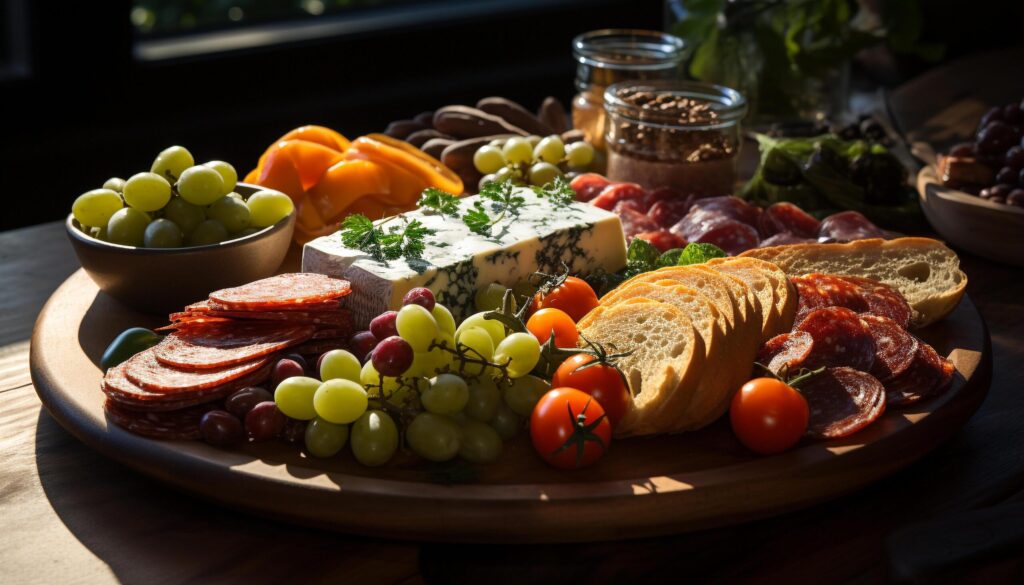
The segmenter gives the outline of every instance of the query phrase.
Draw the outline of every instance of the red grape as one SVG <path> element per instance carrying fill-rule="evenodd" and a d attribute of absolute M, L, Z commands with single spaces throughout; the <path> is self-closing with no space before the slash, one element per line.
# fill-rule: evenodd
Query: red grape
<path fill-rule="evenodd" d="M 975 153 L 975 143 L 961 143 L 954 146 L 949 152 L 950 156 L 957 157 L 972 157 Z"/>
<path fill-rule="evenodd" d="M 290 359 L 296 362 L 302 367 L 304 371 L 307 371 L 309 366 L 307 362 L 304 357 L 299 354 L 295 353 L 290 353 L 285 356 L 286 359 Z"/>
<path fill-rule="evenodd" d="M 241 389 L 231 394 L 225 401 L 225 410 L 242 420 L 259 402 L 272 401 L 273 397 L 271 393 L 262 387 L 250 386 Z"/>
<path fill-rule="evenodd" d="M 424 307 L 429 311 L 433 311 L 436 302 L 434 294 L 428 288 L 422 287 L 418 287 L 412 289 L 403 296 L 403 305 L 416 304 Z M 371 332 L 372 330 L 372 322 L 371 324 Z"/>
<path fill-rule="evenodd" d="M 1018 180 L 1019 176 L 1018 170 L 1016 170 L 1010 167 L 1003 167 L 997 172 L 995 180 L 997 184 L 1016 184 Z"/>
<path fill-rule="evenodd" d="M 266 401 L 256 405 L 245 417 L 245 429 L 249 437 L 256 442 L 268 440 L 279 436 L 284 428 L 286 421 L 286 417 L 273 401 Z"/>
<path fill-rule="evenodd" d="M 377 340 L 382 340 L 397 335 L 397 329 L 396 325 L 397 311 L 387 311 L 372 319 L 369 325 L 369 330 Z"/>
<path fill-rule="evenodd" d="M 1004 161 L 1005 166 L 1019 171 L 1024 168 L 1024 149 L 1019 144 L 1010 148 L 1006 153 Z"/>
<path fill-rule="evenodd" d="M 377 338 L 369 331 L 360 331 L 353 335 L 348 344 L 349 351 L 364 363 L 368 357 L 370 353 L 378 343 Z"/>
<path fill-rule="evenodd" d="M 988 126 L 993 122 L 1003 120 L 1003 109 L 999 107 L 993 107 L 984 114 L 980 120 L 978 130 L 980 131 Z"/>
<path fill-rule="evenodd" d="M 381 374 L 385 376 L 397 377 L 404 373 L 411 366 L 414 356 L 413 350 L 407 341 L 397 336 L 392 336 L 381 341 L 371 353 L 371 358 L 375 369 Z"/>
<path fill-rule="evenodd" d="M 291 359 L 284 358 L 278 361 L 274 364 L 271 375 L 272 384 L 275 388 L 283 380 L 290 377 L 305 375 L 305 370 L 301 364 Z"/>
<path fill-rule="evenodd" d="M 204 441 L 214 446 L 225 447 L 241 444 L 245 439 L 245 435 L 241 421 L 235 415 L 223 410 L 213 410 L 204 414 L 200 422 L 200 431 Z"/>
<path fill-rule="evenodd" d="M 296 444 L 304 440 L 305 431 L 307 425 L 307 421 L 293 419 L 289 417 L 285 417 L 286 421 L 284 426 L 280 435 L 282 439 L 287 443 Z"/>
<path fill-rule="evenodd" d="M 1011 191 L 1006 200 L 1008 204 L 1020 207 L 1024 207 L 1024 189 L 1018 189 Z"/>
<path fill-rule="evenodd" d="M 1015 143 L 1020 139 L 1019 133 L 1012 127 L 1000 121 L 995 121 L 988 125 L 978 133 L 977 149 L 979 153 L 993 156 L 997 155 L 1002 156 Z"/>
<path fill-rule="evenodd" d="M 1012 125 L 1021 125 L 1024 121 L 1024 111 L 1021 110 L 1019 104 L 1014 103 L 1006 105 L 1003 109 L 1003 121 Z"/>

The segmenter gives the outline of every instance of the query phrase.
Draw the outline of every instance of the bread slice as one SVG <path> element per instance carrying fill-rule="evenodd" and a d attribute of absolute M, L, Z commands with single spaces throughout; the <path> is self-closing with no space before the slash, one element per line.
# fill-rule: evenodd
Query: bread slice
<path fill-rule="evenodd" d="M 618 361 L 618 365 L 625 375 L 633 397 L 629 409 L 615 430 L 618 436 L 647 435 L 665 431 L 657 424 L 663 408 L 679 412 L 681 402 L 693 392 L 697 385 L 704 367 L 705 353 L 703 342 L 686 313 L 671 304 L 641 299 L 632 299 L 610 306 L 599 306 L 586 316 L 587 323 L 580 327 L 580 333 L 588 339 L 619 351 L 633 350 L 632 354 Z"/>
<path fill-rule="evenodd" d="M 798 305 L 798 293 L 783 270 L 773 263 L 755 258 L 728 257 L 713 259 L 706 264 L 719 270 L 723 266 L 735 267 L 739 269 L 756 271 L 769 280 L 772 286 L 774 302 L 775 325 L 770 337 L 791 330 Z M 732 272 L 738 276 L 739 272 Z"/>
<path fill-rule="evenodd" d="M 740 257 L 754 257 L 774 263 L 791 276 L 813 273 L 852 275 L 874 279 L 894 287 L 901 292 L 913 309 L 912 327 L 924 327 L 941 319 L 953 311 L 964 294 L 968 280 L 966 274 L 960 269 L 958 256 L 940 241 L 928 238 L 907 237 L 890 240 L 876 239 L 860 240 L 848 243 L 812 244 L 800 244 L 753 249 L 743 253 Z"/>
<path fill-rule="evenodd" d="M 737 322 L 746 318 L 740 312 L 740 307 L 727 286 L 716 278 L 710 278 L 705 274 L 691 270 L 684 266 L 671 266 L 638 275 L 628 280 L 606 295 L 602 300 L 612 297 L 616 291 L 623 289 L 634 283 L 642 282 L 659 283 L 663 281 L 670 281 L 696 290 L 707 296 L 715 305 L 725 322 L 726 327 L 729 333 L 737 326 Z"/>
<path fill-rule="evenodd" d="M 727 381 L 723 368 L 731 367 L 733 343 L 726 338 L 726 326 L 713 302 L 705 295 L 693 289 L 670 280 L 663 280 L 656 283 L 636 282 L 616 290 L 614 294 L 609 294 L 601 301 L 603 305 L 611 306 L 629 299 L 639 298 L 669 303 L 684 311 L 690 318 L 705 347 L 705 365 L 698 384 L 691 395 L 680 401 L 679 412 L 663 408 L 656 424 L 666 430 L 672 430 L 686 422 L 694 399 L 706 394 L 720 395 L 730 390 L 724 386 Z M 586 325 L 586 317 L 579 323 Z"/>
<path fill-rule="evenodd" d="M 762 319 L 762 342 L 774 336 L 777 329 L 779 316 L 776 310 L 776 301 L 773 282 L 757 268 L 751 266 L 728 261 L 714 263 L 708 262 L 706 266 L 730 276 L 737 278 L 745 282 L 753 293 L 756 302 L 760 308 Z"/>

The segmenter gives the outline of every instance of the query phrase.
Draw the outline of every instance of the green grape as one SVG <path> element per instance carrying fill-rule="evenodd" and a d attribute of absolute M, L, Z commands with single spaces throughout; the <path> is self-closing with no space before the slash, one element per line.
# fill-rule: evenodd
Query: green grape
<path fill-rule="evenodd" d="M 419 403 L 419 395 L 428 388 L 430 383 L 426 378 L 420 377 L 410 377 L 406 376 L 396 380 L 400 385 L 397 389 L 387 394 L 387 402 L 395 405 L 404 407 L 409 406 L 421 410 Z"/>
<path fill-rule="evenodd" d="M 543 186 L 550 183 L 563 174 L 559 168 L 553 164 L 545 162 L 540 162 L 531 166 L 529 172 L 530 184 L 537 186 Z"/>
<path fill-rule="evenodd" d="M 171 200 L 171 185 L 167 180 L 155 173 L 146 172 L 137 174 L 128 179 L 124 186 L 123 194 L 125 202 L 130 206 L 139 210 L 149 212 L 161 209 Z"/>
<path fill-rule="evenodd" d="M 494 349 L 494 343 L 492 338 L 487 331 L 480 327 L 463 327 L 461 326 L 455 337 L 456 342 L 469 348 L 469 353 L 472 357 L 487 360 L 492 360 Z"/>
<path fill-rule="evenodd" d="M 443 305 L 436 303 L 432 311 L 432 315 L 437 323 L 442 333 L 447 333 L 454 335 L 456 327 L 454 318 L 449 310 Z"/>
<path fill-rule="evenodd" d="M 207 217 L 221 222 L 229 232 L 237 232 L 247 227 L 250 222 L 250 211 L 247 205 L 241 200 L 229 197 L 224 197 L 211 204 L 207 210 Z"/>
<path fill-rule="evenodd" d="M 541 141 L 542 137 L 538 135 L 528 135 L 525 139 L 532 147 L 536 147 Z"/>
<path fill-rule="evenodd" d="M 449 460 L 455 457 L 459 452 L 461 431 L 457 423 L 448 417 L 428 412 L 422 412 L 415 417 L 406 430 L 406 439 L 410 448 L 419 456 L 430 461 L 441 462 Z"/>
<path fill-rule="evenodd" d="M 456 330 L 455 338 L 459 339 L 459 331 L 465 328 L 472 327 L 478 327 L 483 329 L 490 335 L 495 346 L 505 338 L 505 327 L 501 322 L 495 319 L 484 319 L 485 311 L 481 311 L 466 318 L 459 326 Z"/>
<path fill-rule="evenodd" d="M 329 422 L 337 424 L 347 424 L 356 420 L 366 411 L 368 404 L 368 394 L 361 384 L 347 379 L 330 379 L 320 384 L 313 395 L 313 406 L 317 415 Z"/>
<path fill-rule="evenodd" d="M 186 237 L 186 244 L 190 246 L 198 246 L 215 244 L 228 239 L 228 233 L 223 224 L 215 220 L 209 219 L 197 225 Z"/>
<path fill-rule="evenodd" d="M 496 283 L 490 283 L 477 290 L 474 299 L 474 303 L 477 311 L 493 311 L 501 308 L 504 295 L 508 288 Z"/>
<path fill-rule="evenodd" d="M 540 356 L 540 345 L 536 337 L 528 333 L 517 332 L 510 335 L 497 345 L 494 352 L 494 363 L 501 365 L 507 364 L 507 371 L 510 377 L 517 378 L 527 375 L 538 363 Z"/>
<path fill-rule="evenodd" d="M 492 173 L 483 176 L 478 183 L 478 191 L 482 191 L 487 185 L 496 181 L 496 174 Z"/>
<path fill-rule="evenodd" d="M 174 181 L 182 175 L 184 171 L 194 165 L 194 158 L 188 150 L 180 146 L 171 146 L 160 153 L 154 161 L 151 167 L 151 172 L 155 173 L 170 181 Z"/>
<path fill-rule="evenodd" d="M 307 452 L 316 457 L 325 458 L 335 456 L 345 445 L 349 436 L 349 426 L 334 424 L 319 418 L 315 418 L 307 424 L 304 437 L 304 441 Z"/>
<path fill-rule="evenodd" d="M 185 170 L 177 182 L 177 190 L 183 199 L 195 205 L 209 205 L 221 198 L 230 190 L 226 190 L 220 173 L 211 168 L 203 166 L 194 166 Z"/>
<path fill-rule="evenodd" d="M 518 173 L 511 168 L 505 167 L 493 174 L 493 182 L 500 183 L 508 182 L 510 181 L 514 183 L 518 182 L 519 178 Z"/>
<path fill-rule="evenodd" d="M 449 351 L 440 347 L 436 347 L 429 351 L 432 361 L 432 365 L 434 369 L 430 374 L 444 373 L 452 368 L 454 360 L 454 355 Z M 448 348 L 454 349 L 456 346 L 454 335 L 443 330 L 436 341 L 440 344 L 444 344 Z"/>
<path fill-rule="evenodd" d="M 274 392 L 274 400 L 281 412 L 291 418 L 302 420 L 311 420 L 316 417 L 317 413 L 314 407 L 314 396 L 321 384 L 319 380 L 304 376 L 294 376 L 285 379 L 280 382 Z"/>
<path fill-rule="evenodd" d="M 491 426 L 479 421 L 471 420 L 462 425 L 458 454 L 463 459 L 469 462 L 478 464 L 495 462 L 500 456 L 503 449 L 503 439 Z"/>
<path fill-rule="evenodd" d="M 399 336 L 406 340 L 415 352 L 425 352 L 434 340 L 440 336 L 440 327 L 429 310 L 419 304 L 410 304 L 402 307 L 398 312 L 395 324 Z"/>
<path fill-rule="evenodd" d="M 588 143 L 583 141 L 568 144 L 565 149 L 565 156 L 570 166 L 577 169 L 584 169 L 593 162 L 595 154 L 593 146 Z"/>
<path fill-rule="evenodd" d="M 225 196 L 228 197 L 244 202 L 245 200 L 239 193 L 232 191 Z"/>
<path fill-rule="evenodd" d="M 72 213 L 74 217 L 83 227 L 106 227 L 110 219 L 116 212 L 124 207 L 121 197 L 113 190 L 104 188 L 91 190 L 79 196 L 72 205 Z"/>
<path fill-rule="evenodd" d="M 144 235 L 144 245 L 148 248 L 173 248 L 180 247 L 183 242 L 183 235 L 179 227 L 174 223 L 167 219 L 161 218 L 153 221 L 145 228 Z"/>
<path fill-rule="evenodd" d="M 93 227 L 89 229 L 89 235 L 96 239 L 105 240 L 107 239 L 106 227 Z"/>
<path fill-rule="evenodd" d="M 436 414 L 453 415 L 460 412 L 466 407 L 469 397 L 469 390 L 465 381 L 458 376 L 451 374 L 441 374 L 432 380 L 429 387 L 421 394 L 421 401 L 425 409 Z"/>
<path fill-rule="evenodd" d="M 220 174 L 226 192 L 231 192 L 236 188 L 238 176 L 237 172 L 233 166 L 226 162 L 222 161 L 210 161 L 203 164 L 206 167 L 212 168 Z"/>
<path fill-rule="evenodd" d="M 550 384 L 541 378 L 532 375 L 528 375 L 513 380 L 512 385 L 504 389 L 504 403 L 516 414 L 523 417 L 527 417 L 531 415 L 538 401 L 550 388 Z"/>
<path fill-rule="evenodd" d="M 502 153 L 505 159 L 508 163 L 516 164 L 530 162 L 533 156 L 533 146 L 527 139 L 518 137 L 508 139 L 502 149 Z"/>
<path fill-rule="evenodd" d="M 392 418 L 386 413 L 380 410 L 368 410 L 352 425 L 351 436 L 351 448 L 354 456 L 363 466 L 374 467 L 387 463 L 394 455 L 398 448 L 399 436 L 398 429 Z"/>
<path fill-rule="evenodd" d="M 499 148 L 503 147 L 508 138 L 496 138 L 489 141 L 488 144 L 490 146 L 495 146 Z"/>
<path fill-rule="evenodd" d="M 433 362 L 433 355 L 428 351 L 424 352 L 415 352 L 411 366 L 403 373 L 403 376 L 414 377 L 421 377 L 432 376 L 434 371 Z"/>
<path fill-rule="evenodd" d="M 361 366 L 358 359 L 351 353 L 345 350 L 338 349 L 329 351 L 322 356 L 319 371 L 321 380 L 325 381 L 333 379 L 343 379 L 357 382 L 361 382 Z"/>
<path fill-rule="evenodd" d="M 201 207 L 190 204 L 180 197 L 174 196 L 167 204 L 164 210 L 164 217 L 174 222 L 181 230 L 184 234 L 188 234 L 207 218 L 204 209 Z"/>
<path fill-rule="evenodd" d="M 142 211 L 129 207 L 125 207 L 115 212 L 110 218 L 107 224 L 107 240 L 113 243 L 130 246 L 142 246 L 144 242 L 144 233 L 150 221 L 149 215 Z"/>
<path fill-rule="evenodd" d="M 294 210 L 294 205 L 291 199 L 286 195 L 277 191 L 261 190 L 251 195 L 247 201 L 251 214 L 251 225 L 258 227 L 266 227 L 274 224 L 286 217 Z"/>
<path fill-rule="evenodd" d="M 473 156 L 473 162 L 475 167 L 480 173 L 487 174 L 493 173 L 505 166 L 506 162 L 501 149 L 495 146 L 485 145 L 477 150 Z"/>
<path fill-rule="evenodd" d="M 118 177 L 113 177 L 104 182 L 102 188 L 112 190 L 118 193 L 123 193 L 124 188 L 126 181 Z"/>
<path fill-rule="evenodd" d="M 469 387 L 469 396 L 464 411 L 470 418 L 480 421 L 487 422 L 494 418 L 502 399 L 501 392 L 493 380 L 486 379 L 473 382 Z"/>
<path fill-rule="evenodd" d="M 505 404 L 501 403 L 498 407 L 496 414 L 488 423 L 504 440 L 509 440 L 513 438 L 518 434 L 522 427 L 522 419 Z"/>
<path fill-rule="evenodd" d="M 381 376 L 377 370 L 373 367 L 372 361 L 368 360 L 363 366 L 360 373 L 359 382 L 364 386 L 371 386 L 375 387 L 380 386 L 385 395 L 389 395 L 399 390 L 401 385 L 399 379 L 395 377 Z"/>
<path fill-rule="evenodd" d="M 552 135 L 542 139 L 536 145 L 533 152 L 535 160 L 553 164 L 554 165 L 561 161 L 565 155 L 565 146 L 561 138 L 557 135 Z"/>

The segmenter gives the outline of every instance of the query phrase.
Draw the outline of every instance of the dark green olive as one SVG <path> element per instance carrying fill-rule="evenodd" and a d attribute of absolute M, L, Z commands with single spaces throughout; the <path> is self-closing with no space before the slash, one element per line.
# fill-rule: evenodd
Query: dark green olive
<path fill-rule="evenodd" d="M 802 179 L 801 169 L 798 164 L 788 156 L 777 148 L 773 148 L 767 153 L 761 170 L 763 178 L 768 182 L 774 185 L 786 186 L 798 184 Z"/>
<path fill-rule="evenodd" d="M 103 371 L 122 363 L 139 352 L 154 346 L 162 340 L 162 336 L 149 329 L 134 327 L 124 331 L 115 338 L 105 350 L 101 359 L 100 366 Z"/>

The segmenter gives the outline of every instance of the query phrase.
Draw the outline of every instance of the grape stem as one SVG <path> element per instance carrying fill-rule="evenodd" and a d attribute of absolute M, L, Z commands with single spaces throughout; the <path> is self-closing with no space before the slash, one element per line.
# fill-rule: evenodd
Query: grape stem
<path fill-rule="evenodd" d="M 450 348 L 445 340 L 440 341 L 433 340 L 428 348 L 428 351 L 437 348 L 452 354 L 459 362 L 458 370 L 463 373 L 467 364 L 480 365 L 480 376 L 482 376 L 488 367 L 492 367 L 500 372 L 501 376 L 494 379 L 496 383 L 510 385 L 512 384 L 512 378 L 508 372 L 508 367 L 511 362 L 511 359 L 504 364 L 499 364 L 488 360 L 478 351 L 458 341 L 455 348 Z M 469 375 L 476 379 L 478 376 Z"/>

